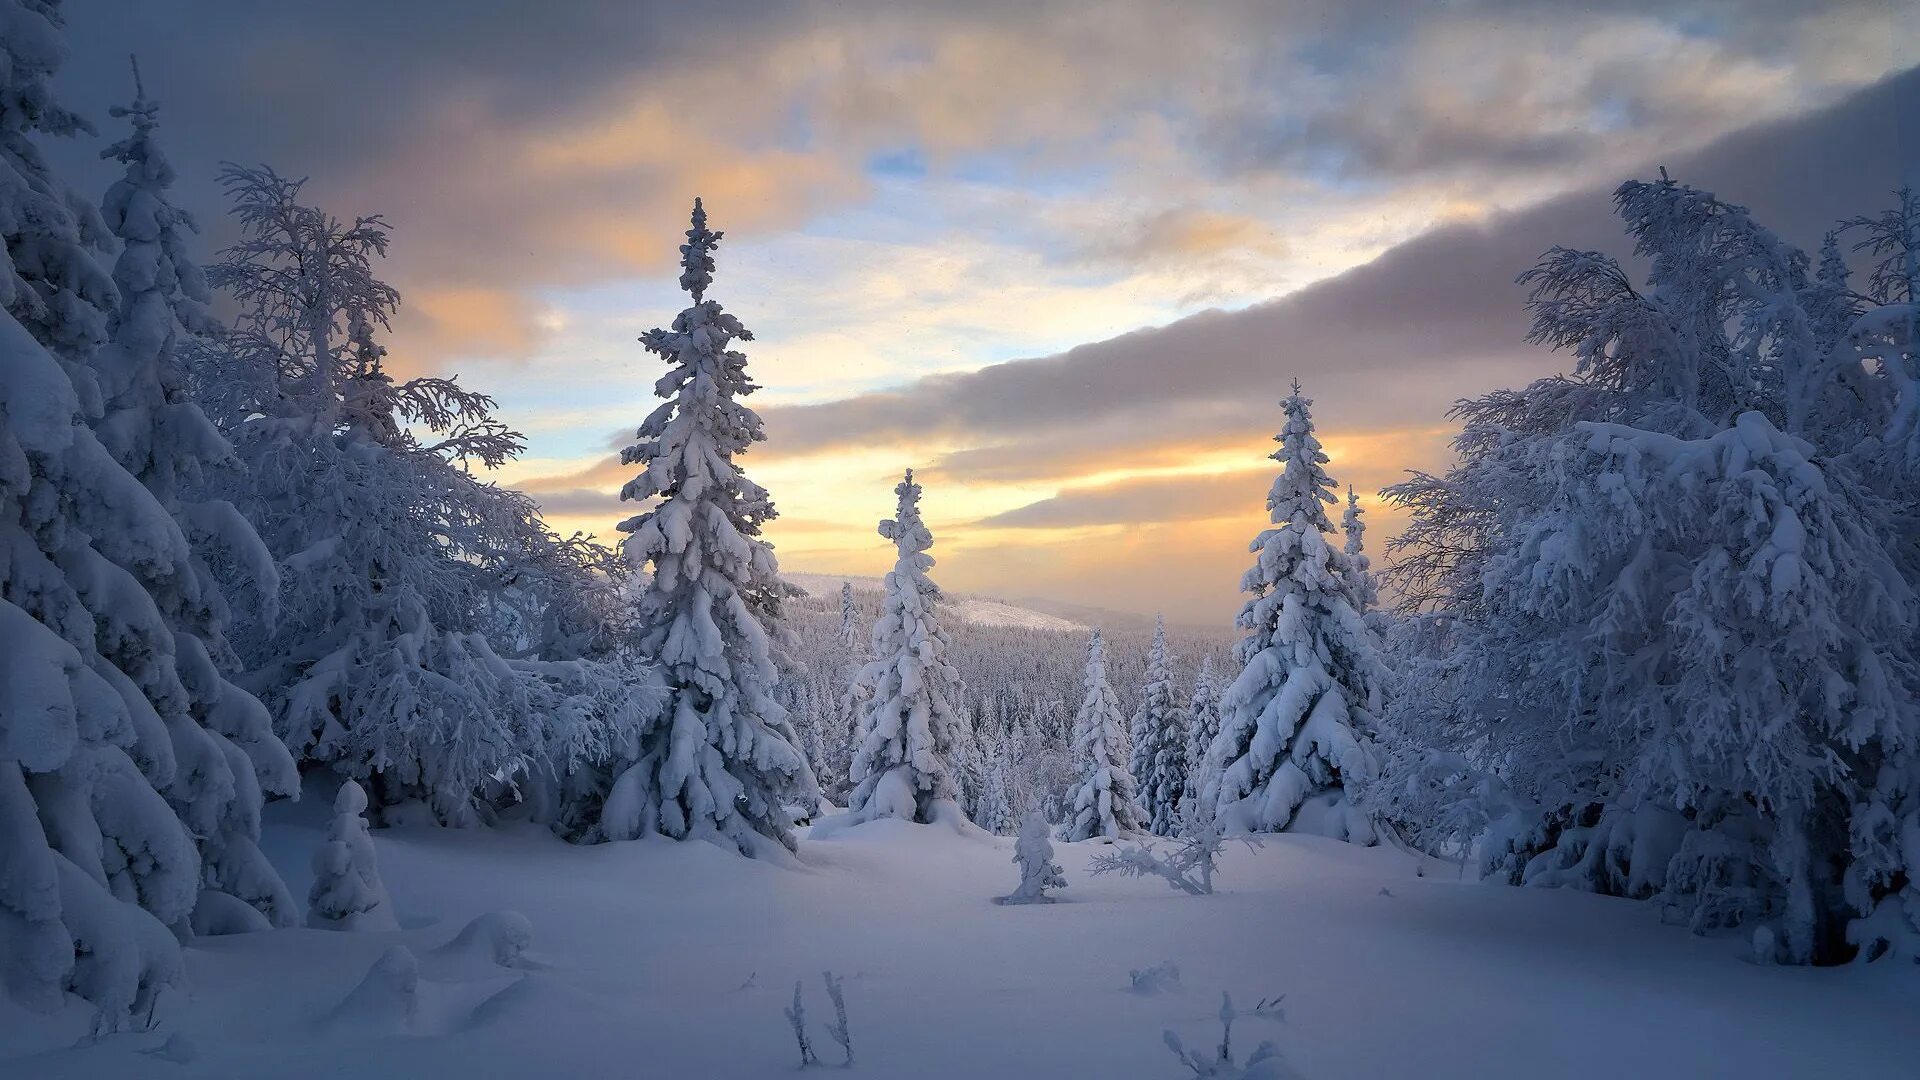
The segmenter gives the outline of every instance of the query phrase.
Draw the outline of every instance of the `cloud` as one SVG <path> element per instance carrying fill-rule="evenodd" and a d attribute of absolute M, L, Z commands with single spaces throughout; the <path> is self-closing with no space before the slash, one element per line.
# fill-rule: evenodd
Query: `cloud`
<path fill-rule="evenodd" d="M 1809 16 L 1789 4 L 1641 4 L 1597 14 L 1584 5 L 1347 5 L 1324 0 L 1196 5 L 957 3 L 902 5 L 704 3 L 697 19 L 666 0 L 577 0 L 529 17 L 511 0 L 338 0 L 318 19 L 308 4 L 271 0 L 237 9 L 216 0 L 100 0 L 69 10 L 75 57 L 63 82 L 92 116 L 124 96 L 123 55 L 137 48 L 167 109 L 165 135 L 216 244 L 230 235 L 208 182 L 216 160 L 262 161 L 315 177 L 311 195 L 338 212 L 385 211 L 398 225 L 391 273 L 408 296 L 440 308 L 403 322 L 401 347 L 428 362 L 531 352 L 552 333 L 541 317 L 552 291 L 668 266 L 689 196 L 706 194 L 738 237 L 800 229 L 872 197 L 871 157 L 906 146 L 927 162 L 933 184 L 984 174 L 1013 189 L 1112 192 L 1118 229 L 1069 245 L 1080 259 L 1142 270 L 1236 253 L 1243 266 L 1197 278 L 1173 296 L 1234 298 L 1234 277 L 1297 283 L 1316 246 L 1273 231 L 1293 204 L 1278 197 L 1337 175 L 1403 204 L 1384 232 L 1403 235 L 1453 197 L 1431 185 L 1474 186 L 1469 203 L 1508 206 L 1566 188 L 1581 169 L 1804 108 L 1888 70 L 1898 11 L 1870 2 Z M 1012 238 L 1055 246 L 1044 198 L 1004 219 Z M 459 297 L 493 297 L 482 318 L 450 319 L 443 311 Z M 1379 216 L 1356 199 L 1342 213 L 1348 229 Z"/>
<path fill-rule="evenodd" d="M 1219 517 L 1244 516 L 1273 482 L 1270 470 L 1199 476 L 1155 477 L 1093 487 L 1069 487 L 1056 496 L 984 519 L 976 524 L 984 528 L 1071 528 L 1076 526 L 1206 520 Z"/>
<path fill-rule="evenodd" d="M 1324 427 L 1434 423 L 1456 395 L 1545 373 L 1556 362 L 1525 344 L 1524 293 L 1513 279 L 1553 243 L 1621 251 L 1627 246 L 1610 212 L 1609 189 L 1624 169 L 1597 185 L 1531 209 L 1432 231 L 1359 268 L 1270 302 L 1235 311 L 1210 311 L 1042 358 L 1005 362 L 967 373 L 937 375 L 892 389 L 833 402 L 768 409 L 767 423 L 783 453 L 817 453 L 848 443 L 905 442 L 934 435 L 996 445 L 1003 460 L 1027 437 L 1060 441 L 1062 430 L 1101 427 L 1107 439 L 1153 442 L 1159 419 L 1172 410 L 1195 409 L 1241 429 L 1260 427 L 1290 378 L 1300 377 L 1323 403 Z M 1745 203 L 1794 240 L 1811 245 L 1831 222 L 1876 206 L 1914 169 L 1914 139 L 1902 135 L 1920 95 L 1920 71 L 1894 78 L 1823 114 L 1762 127 L 1670 161 L 1675 175 Z"/>

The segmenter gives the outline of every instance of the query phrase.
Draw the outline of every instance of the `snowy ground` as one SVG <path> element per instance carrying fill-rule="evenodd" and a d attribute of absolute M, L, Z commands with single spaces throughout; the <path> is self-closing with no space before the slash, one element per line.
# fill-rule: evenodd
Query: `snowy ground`
<path fill-rule="evenodd" d="M 466 832 L 407 826 L 376 834 L 383 873 L 409 929 L 383 935 L 288 931 L 200 941 L 187 951 L 195 996 L 164 1008 L 165 1029 L 75 1046 L 86 1026 L 81 1009 L 49 1019 L 0 1004 L 0 1077 L 64 1077 L 790 1077 L 798 1060 L 782 1010 L 803 978 L 814 1040 L 826 1062 L 838 1062 L 820 971 L 843 974 L 858 1074 L 876 1077 L 1008 1077 L 1169 1078 L 1184 1074 L 1160 1040 L 1170 1026 L 1192 1045 L 1212 1046 L 1221 990 L 1242 1005 L 1284 993 L 1285 1019 L 1243 1018 L 1235 1033 L 1241 1047 L 1272 1039 L 1305 1077 L 1687 1076 L 1694 1077 L 1909 1075 L 1920 1056 L 1920 974 L 1907 967 L 1824 970 L 1753 967 L 1732 941 L 1701 940 L 1661 925 L 1651 906 L 1557 892 L 1500 888 L 1418 876 L 1408 856 L 1307 837 L 1270 838 L 1261 851 L 1232 850 L 1216 897 L 1186 898 L 1153 881 L 1089 879 L 1083 869 L 1098 845 L 1056 845 L 1070 884 L 1057 905 L 1006 909 L 989 902 L 1015 884 L 1011 842 L 883 821 L 803 846 L 804 868 L 752 863 L 707 845 L 646 842 L 572 848 L 531 827 Z M 416 1015 L 324 1019 L 395 943 L 420 957 Z M 534 931 L 524 968 L 498 968 L 482 950 L 435 954 L 471 917 L 497 909 L 525 913 Z M 268 848 L 301 896 L 325 800 L 275 807 Z M 1128 971 L 1166 961 L 1180 968 L 1179 987 L 1134 993 Z M 175 1031 L 171 1054 L 153 1053 Z"/>
<path fill-rule="evenodd" d="M 1090 629 L 1089 625 L 992 598 L 948 593 L 944 611 L 961 622 L 986 627 L 1004 626 L 1067 632 L 1081 632 Z M 883 579 L 872 577 L 848 577 L 789 571 L 783 577 L 815 597 L 838 598 L 843 583 L 851 583 L 855 593 L 863 596 L 883 592 Z"/>

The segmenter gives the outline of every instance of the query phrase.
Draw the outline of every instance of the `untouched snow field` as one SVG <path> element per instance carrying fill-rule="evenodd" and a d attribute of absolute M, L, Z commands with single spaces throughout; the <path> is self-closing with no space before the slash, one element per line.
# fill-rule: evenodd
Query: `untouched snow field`
<path fill-rule="evenodd" d="M 1091 629 L 1089 625 L 989 597 L 947 593 L 940 610 L 943 614 L 971 625 L 986 627 L 1009 627 L 1066 632 L 1081 632 Z M 883 579 L 874 577 L 840 576 L 800 572 L 788 572 L 782 576 L 814 597 L 838 598 L 843 583 L 851 583 L 856 595 L 870 597 L 884 591 Z"/>
<path fill-rule="evenodd" d="M 793 1076 L 798 1058 L 783 1010 L 802 979 L 812 1040 L 829 1068 L 839 1062 L 821 970 L 843 976 L 858 1076 L 929 1078 L 1020 1077 L 1167 1078 L 1188 1075 L 1161 1043 L 1165 1027 L 1202 1049 L 1215 1045 L 1221 990 L 1242 1009 L 1284 993 L 1284 1020 L 1244 1015 L 1234 1031 L 1239 1054 L 1272 1039 L 1298 1074 L 1317 1080 L 1354 1077 L 1708 1077 L 1906 1075 L 1920 1056 L 1920 973 L 1891 965 L 1835 970 L 1752 966 L 1734 940 L 1702 940 L 1660 925 L 1653 906 L 1582 895 L 1461 883 L 1437 863 L 1419 878 L 1411 855 L 1308 837 L 1269 837 L 1259 852 L 1232 845 L 1215 896 L 1188 898 L 1158 882 L 1086 876 L 1099 843 L 1055 844 L 1070 885 L 1053 906 L 996 907 L 1017 880 L 1008 839 L 882 820 L 802 845 L 802 867 L 751 862 L 706 844 L 654 840 L 573 848 L 530 826 L 463 831 L 409 825 L 374 834 L 383 873 L 406 928 L 389 934 L 292 930 L 198 941 L 187 952 L 193 999 L 162 1000 L 162 1029 L 82 1043 L 87 1013 L 77 1006 L 51 1019 L 0 1004 L 0 1077 L 514 1077 L 745 1078 Z M 312 789 L 300 804 L 271 807 L 266 848 L 302 897 L 328 802 Z M 493 911 L 519 911 L 531 922 L 531 946 L 507 968 L 484 946 L 442 949 L 473 917 Z M 336 1009 L 392 946 L 405 945 L 419 960 L 412 1015 L 390 990 Z M 1129 970 L 1175 964 L 1178 984 L 1135 992 Z"/>

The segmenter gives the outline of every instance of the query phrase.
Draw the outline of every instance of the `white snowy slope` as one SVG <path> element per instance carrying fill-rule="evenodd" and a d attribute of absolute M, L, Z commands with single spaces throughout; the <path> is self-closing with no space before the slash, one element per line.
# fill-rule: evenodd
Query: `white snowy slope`
<path fill-rule="evenodd" d="M 1008 627 L 1042 630 L 1083 632 L 1089 625 L 995 599 L 947 592 L 943 610 L 953 619 L 975 626 Z M 873 577 L 857 577 L 789 571 L 784 578 L 816 597 L 837 596 L 843 583 L 851 583 L 855 594 L 879 594 L 882 590 L 882 579 Z"/>
<path fill-rule="evenodd" d="M 1909 964 L 1829 969 L 1753 966 L 1739 943 L 1661 926 L 1655 906 L 1576 893 L 1467 884 L 1396 851 L 1293 835 L 1271 836 L 1257 853 L 1229 844 L 1215 897 L 1187 898 L 1154 881 L 1087 877 L 1098 844 L 1055 844 L 1068 883 L 1052 905 L 996 906 L 1018 882 L 1010 838 L 992 840 L 882 820 L 800 847 L 801 867 L 742 859 L 713 845 L 649 840 L 579 848 L 531 827 L 471 831 L 407 825 L 374 833 L 380 867 L 405 929 L 377 934 L 288 929 L 198 941 L 185 948 L 193 996 L 161 1001 L 158 1030 L 85 1042 L 87 1011 L 77 1005 L 49 1018 L 0 1004 L 0 1077 L 77 1078 L 625 1076 L 788 1079 L 799 1059 L 784 1012 L 801 980 L 812 1041 L 825 1064 L 839 1063 L 821 971 L 842 976 L 857 1075 L 878 1078 L 1078 1077 L 1161 1080 L 1184 1074 L 1160 1038 L 1170 1028 L 1190 1047 L 1214 1046 L 1222 990 L 1244 1011 L 1282 993 L 1284 1018 L 1244 1015 L 1234 1030 L 1239 1054 L 1271 1039 L 1305 1078 L 1905 1076 L 1920 1053 L 1920 1029 L 1910 1022 L 1920 976 Z M 297 803 L 272 806 L 264 844 L 298 895 L 306 894 L 308 854 L 325 833 L 326 791 Z M 1179 971 L 1134 983 L 1129 974 L 1166 963 Z"/>

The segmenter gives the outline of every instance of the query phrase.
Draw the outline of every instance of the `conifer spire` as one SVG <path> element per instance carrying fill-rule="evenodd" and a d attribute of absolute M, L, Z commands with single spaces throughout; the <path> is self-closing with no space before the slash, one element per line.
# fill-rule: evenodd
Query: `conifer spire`
<path fill-rule="evenodd" d="M 712 254 L 723 237 L 723 232 L 707 229 L 707 216 L 700 198 L 696 196 L 691 216 L 691 227 L 686 233 L 687 243 L 680 246 L 682 272 L 679 281 L 680 287 L 690 293 L 696 303 L 703 301 L 705 290 L 712 284 L 715 262 Z"/>

